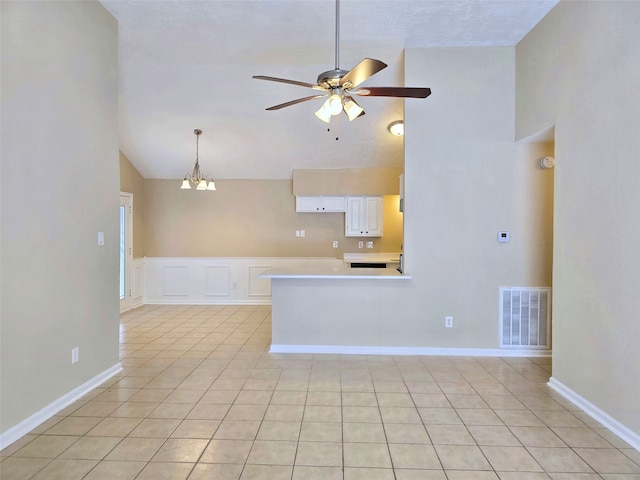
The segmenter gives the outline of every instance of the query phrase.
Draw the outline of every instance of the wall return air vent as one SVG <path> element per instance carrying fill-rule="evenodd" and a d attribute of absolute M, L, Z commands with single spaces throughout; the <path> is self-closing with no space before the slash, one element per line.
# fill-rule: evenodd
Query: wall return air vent
<path fill-rule="evenodd" d="M 551 288 L 510 287 L 500 287 L 500 348 L 550 349 L 550 304 Z"/>

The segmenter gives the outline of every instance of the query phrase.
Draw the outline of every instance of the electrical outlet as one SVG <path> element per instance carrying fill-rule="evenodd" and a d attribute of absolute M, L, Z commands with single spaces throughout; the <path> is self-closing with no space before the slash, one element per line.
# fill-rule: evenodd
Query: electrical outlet
<path fill-rule="evenodd" d="M 305 237 L 305 230 L 300 230 L 300 235 L 301 237 Z"/>
<path fill-rule="evenodd" d="M 79 360 L 79 347 L 73 347 L 71 353 L 71 363 L 74 364 L 78 362 Z"/>
<path fill-rule="evenodd" d="M 500 243 L 509 243 L 510 241 L 510 232 L 506 231 L 499 231 L 497 235 L 497 241 Z"/>
<path fill-rule="evenodd" d="M 453 328 L 453 317 L 451 316 L 446 316 L 445 319 L 445 327 L 448 328 Z"/>
<path fill-rule="evenodd" d="M 336 247 L 337 249 L 339 244 L 338 241 L 333 241 L 333 246 L 334 250 Z"/>
<path fill-rule="evenodd" d="M 366 247 L 369 249 L 372 249 L 373 247 L 374 242 L 372 241 L 367 241 Z"/>

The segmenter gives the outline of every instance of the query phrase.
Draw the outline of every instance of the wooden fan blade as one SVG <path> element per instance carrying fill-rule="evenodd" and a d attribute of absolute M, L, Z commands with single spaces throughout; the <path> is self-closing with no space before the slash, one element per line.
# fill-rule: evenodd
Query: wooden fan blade
<path fill-rule="evenodd" d="M 316 84 L 312 84 L 310 83 L 293 80 L 274 77 L 257 75 L 251 78 L 270 81 L 283 83 L 301 86 L 318 90 L 325 90 L 324 88 Z"/>
<path fill-rule="evenodd" d="M 394 97 L 417 98 L 427 98 L 431 93 L 431 89 L 429 88 L 394 87 L 367 87 L 350 92 L 360 96 L 377 96 Z"/>
<path fill-rule="evenodd" d="M 366 58 L 357 65 L 341 78 L 339 84 L 345 88 L 353 88 L 355 87 L 376 73 L 387 67 L 387 64 L 381 61 L 368 58 Z"/>
<path fill-rule="evenodd" d="M 324 94 L 326 95 L 314 95 L 297 99 L 270 107 L 269 107 L 265 109 L 269 111 L 276 110 L 290 106 L 307 101 L 319 98 L 325 97 L 328 95 Z"/>

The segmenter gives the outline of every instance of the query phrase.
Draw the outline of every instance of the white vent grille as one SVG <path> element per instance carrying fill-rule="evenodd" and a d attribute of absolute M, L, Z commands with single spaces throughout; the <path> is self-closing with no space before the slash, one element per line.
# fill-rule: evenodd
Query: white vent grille
<path fill-rule="evenodd" d="M 550 347 L 550 288 L 500 287 L 500 328 L 501 334 L 500 347 L 505 348 L 527 348 L 546 349 Z"/>

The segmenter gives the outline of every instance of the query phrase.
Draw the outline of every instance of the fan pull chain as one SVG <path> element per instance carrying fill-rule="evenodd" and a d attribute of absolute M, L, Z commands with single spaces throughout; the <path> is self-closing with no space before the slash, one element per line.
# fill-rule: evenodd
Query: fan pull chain
<path fill-rule="evenodd" d="M 333 129 L 336 131 L 336 135 L 335 140 L 339 142 L 339 126 L 342 120 L 340 115 L 333 117 L 334 121 L 335 128 Z M 327 126 L 327 132 L 331 134 L 331 126 Z"/>

